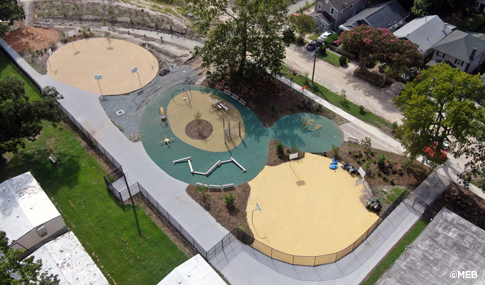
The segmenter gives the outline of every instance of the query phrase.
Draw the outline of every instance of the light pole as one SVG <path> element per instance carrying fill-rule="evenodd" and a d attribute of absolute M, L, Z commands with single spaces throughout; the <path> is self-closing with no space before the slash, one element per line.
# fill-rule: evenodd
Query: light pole
<path fill-rule="evenodd" d="M 314 63 L 313 68 L 312 79 L 311 84 L 313 85 L 314 78 L 315 68 L 316 62 L 317 52 L 320 47 L 317 47 L 318 43 L 317 41 L 316 45 L 314 57 Z"/>

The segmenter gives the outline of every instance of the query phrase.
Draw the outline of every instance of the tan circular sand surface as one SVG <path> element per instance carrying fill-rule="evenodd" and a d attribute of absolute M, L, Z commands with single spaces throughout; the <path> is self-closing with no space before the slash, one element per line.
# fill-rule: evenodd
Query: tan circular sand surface
<path fill-rule="evenodd" d="M 317 256 L 334 253 L 344 249 L 353 243 L 373 225 L 378 219 L 377 215 L 366 210 L 364 204 L 369 198 L 360 178 L 352 177 L 348 172 L 341 169 L 334 170 L 328 169 L 332 159 L 307 153 L 305 158 L 276 166 L 266 166 L 262 172 L 253 180 L 249 182 L 251 193 L 247 208 L 248 222 L 256 240 L 275 249 L 289 254 L 303 256 Z M 261 205 L 262 211 L 254 211 L 257 201 Z M 255 246 L 263 252 L 267 253 L 267 248 Z"/>
<path fill-rule="evenodd" d="M 92 38 L 69 43 L 65 45 L 54 52 L 48 61 L 48 74 L 57 80 L 75 87 L 92 92 L 104 95 L 111 95 L 124 94 L 141 88 L 153 80 L 157 74 L 159 67 L 157 59 L 147 50 L 135 44 L 121 40 L 101 38 Z M 93 76 L 101 73 L 102 79 L 98 82 Z M 138 71 L 133 74 L 131 70 L 136 66 Z"/>
<path fill-rule="evenodd" d="M 167 116 L 173 133 L 180 139 L 186 143 L 203 150 L 214 152 L 224 152 L 233 149 L 241 143 L 245 133 L 244 124 L 240 113 L 234 106 L 219 97 L 212 94 L 199 91 L 190 91 L 187 96 L 184 92 L 175 96 L 170 102 L 167 108 Z M 186 125 L 194 120 L 194 115 L 199 111 L 201 114 L 201 118 L 211 123 L 213 128 L 212 134 L 208 138 L 201 140 L 190 139 L 185 132 Z M 225 127 L 228 128 L 228 121 L 230 121 L 231 127 L 231 138 L 224 142 L 223 117 L 225 120 Z M 218 110 L 210 105 L 216 100 L 220 100 L 225 103 L 229 110 Z M 241 128 L 241 136 L 239 136 L 239 121 Z M 190 95 L 190 100 L 187 99 Z"/>

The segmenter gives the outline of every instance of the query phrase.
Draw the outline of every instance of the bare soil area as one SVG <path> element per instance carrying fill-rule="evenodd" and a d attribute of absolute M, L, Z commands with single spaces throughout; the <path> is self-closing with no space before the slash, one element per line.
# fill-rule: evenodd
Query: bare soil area
<path fill-rule="evenodd" d="M 213 127 L 211 123 L 205 120 L 201 119 L 199 124 L 196 120 L 194 120 L 190 122 L 186 125 L 185 132 L 188 137 L 192 139 L 198 140 L 202 140 L 207 138 L 211 135 L 213 131 Z"/>
<path fill-rule="evenodd" d="M 17 29 L 6 33 L 2 37 L 16 52 L 20 54 L 27 53 L 30 51 L 34 52 L 38 50 L 43 50 L 42 54 L 45 53 L 45 49 L 49 48 L 58 42 L 60 38 L 59 31 L 55 29 L 49 28 L 41 28 L 25 29 L 20 27 Z"/>

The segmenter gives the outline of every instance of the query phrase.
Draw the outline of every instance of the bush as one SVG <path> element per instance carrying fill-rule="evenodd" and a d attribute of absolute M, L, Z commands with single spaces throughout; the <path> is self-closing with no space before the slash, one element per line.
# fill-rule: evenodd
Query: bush
<path fill-rule="evenodd" d="M 319 53 L 322 57 L 323 56 L 326 54 L 326 49 L 325 45 L 324 45 L 320 47 L 319 49 Z"/>
<path fill-rule="evenodd" d="M 339 147 L 336 146 L 332 144 L 332 150 L 336 158 L 337 156 L 338 158 L 339 150 L 340 150 Z"/>
<path fill-rule="evenodd" d="M 339 63 L 341 66 L 345 66 L 347 63 L 347 57 L 345 56 L 340 56 L 339 59 Z"/>
<path fill-rule="evenodd" d="M 391 126 L 392 130 L 396 130 L 398 126 L 398 124 L 396 121 L 392 123 Z"/>
<path fill-rule="evenodd" d="M 271 113 L 275 113 L 276 112 L 276 108 L 274 103 L 270 104 L 270 109 Z"/>
<path fill-rule="evenodd" d="M 340 34 L 336 33 L 334 34 L 333 34 L 329 36 L 325 39 L 325 44 L 328 45 L 335 45 L 334 42 L 338 39 L 339 35 Z"/>
<path fill-rule="evenodd" d="M 364 152 L 367 154 L 367 153 L 371 153 L 370 152 L 369 148 L 370 149 L 372 144 L 371 139 L 370 137 L 365 137 L 365 138 L 361 140 L 361 144 L 364 146 L 365 150 Z"/>
<path fill-rule="evenodd" d="M 229 195 L 225 195 L 224 198 L 226 205 L 226 206 L 228 209 L 232 209 L 236 206 L 234 204 L 236 200 L 236 198 L 231 192 Z"/>
<path fill-rule="evenodd" d="M 280 157 L 284 154 L 284 150 L 285 146 L 283 145 L 281 141 L 278 141 L 277 145 L 276 143 L 276 150 L 278 154 Z"/>
<path fill-rule="evenodd" d="M 360 105 L 359 108 L 359 112 L 361 115 L 365 115 L 365 107 L 362 105 Z"/>
<path fill-rule="evenodd" d="M 377 159 L 377 163 L 379 167 L 380 169 L 381 167 L 381 169 L 385 167 L 386 158 L 384 154 L 380 154 Z"/>
<path fill-rule="evenodd" d="M 304 39 L 303 37 L 298 37 L 296 40 L 296 44 L 300 46 L 303 46 L 305 44 Z"/>

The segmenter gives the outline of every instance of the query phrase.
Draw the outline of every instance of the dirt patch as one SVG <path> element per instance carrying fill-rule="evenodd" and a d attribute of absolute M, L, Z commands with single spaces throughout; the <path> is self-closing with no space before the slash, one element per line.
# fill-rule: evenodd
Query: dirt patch
<path fill-rule="evenodd" d="M 213 127 L 211 123 L 205 120 L 201 119 L 200 120 L 200 124 L 195 120 L 194 120 L 190 122 L 186 125 L 185 132 L 188 137 L 192 139 L 198 140 L 202 140 L 206 139 L 211 135 L 213 131 Z"/>
<path fill-rule="evenodd" d="M 39 50 L 43 50 L 48 48 L 53 46 L 59 42 L 60 35 L 58 31 L 54 29 L 48 28 L 42 28 L 24 29 L 19 27 L 19 28 L 13 31 L 7 33 L 2 37 L 18 54 L 33 52 Z"/>
<path fill-rule="evenodd" d="M 276 166 L 286 162 L 289 162 L 289 154 L 294 153 L 296 153 L 295 149 L 293 149 L 283 145 L 280 151 L 278 151 L 278 145 L 280 142 L 276 140 L 271 140 L 270 143 L 268 155 L 268 159 L 266 165 L 269 166 Z M 304 158 L 305 154 L 306 153 L 299 151 L 298 152 L 298 159 Z"/>
<path fill-rule="evenodd" d="M 213 216 L 216 220 L 220 224 L 229 231 L 233 230 L 235 228 L 239 228 L 252 236 L 252 235 L 247 222 L 247 214 L 246 209 L 250 192 L 250 188 L 248 183 L 244 183 L 244 184 L 237 186 L 232 190 L 227 191 L 213 192 L 207 190 L 204 192 L 198 191 L 197 186 L 189 185 L 186 191 L 190 196 Z M 225 196 L 231 194 L 236 197 L 234 204 L 234 208 L 231 209 L 226 207 Z"/>
<path fill-rule="evenodd" d="M 230 84 L 228 79 L 220 82 L 214 82 L 209 79 L 204 81 L 202 85 L 221 90 L 228 90 L 244 99 L 253 112 L 257 115 L 261 122 L 266 127 L 270 127 L 280 118 L 290 114 L 306 112 L 326 117 L 339 125 L 349 122 L 342 117 L 302 95 L 302 93 L 275 78 L 271 77 L 254 83 L 245 84 L 242 80 L 235 84 Z M 246 86 L 252 86 L 248 89 Z"/>

